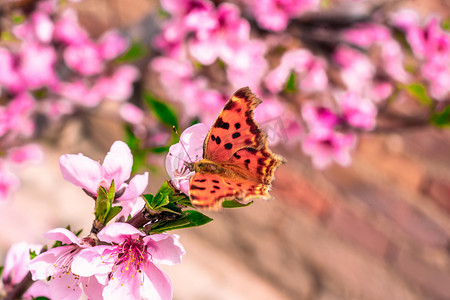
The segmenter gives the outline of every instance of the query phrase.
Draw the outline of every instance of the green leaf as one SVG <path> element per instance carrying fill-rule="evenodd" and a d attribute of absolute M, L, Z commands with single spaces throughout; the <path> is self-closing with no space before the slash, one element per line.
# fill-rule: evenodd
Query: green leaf
<path fill-rule="evenodd" d="M 48 298 L 43 296 L 38 296 L 40 297 L 33 298 L 33 300 L 52 300 Z"/>
<path fill-rule="evenodd" d="M 227 208 L 234 208 L 245 207 L 250 205 L 254 202 L 253 201 L 249 201 L 251 202 L 244 204 L 239 202 L 235 200 L 226 200 L 222 203 L 222 207 Z"/>
<path fill-rule="evenodd" d="M 291 72 L 289 77 L 286 83 L 285 87 L 285 91 L 288 92 L 296 92 L 297 90 L 297 83 L 296 74 L 293 72 Z"/>
<path fill-rule="evenodd" d="M 147 104 L 151 111 L 155 116 L 161 123 L 166 125 L 171 128 L 174 126 L 178 130 L 178 120 L 174 111 L 171 107 L 162 101 L 156 99 L 153 95 L 149 93 L 144 93 L 144 100 L 146 104 Z"/>
<path fill-rule="evenodd" d="M 148 149 L 150 152 L 158 154 L 165 153 L 169 151 L 170 146 L 163 146 L 159 147 L 155 147 Z"/>
<path fill-rule="evenodd" d="M 106 217 L 104 225 L 105 225 L 121 212 L 122 208 L 121 206 L 115 206 L 111 207 Z"/>
<path fill-rule="evenodd" d="M 172 230 L 179 229 L 194 227 L 200 226 L 209 223 L 212 219 L 205 215 L 197 211 L 191 210 L 185 210 L 180 217 L 174 220 L 164 221 L 154 224 L 149 233 L 161 233 Z"/>
<path fill-rule="evenodd" d="M 182 214 L 182 210 L 176 205 L 173 203 L 169 203 L 160 208 L 160 211 L 164 211 L 169 212 L 176 214 Z"/>
<path fill-rule="evenodd" d="M 34 251 L 30 251 L 29 253 L 30 255 L 30 260 L 33 260 L 37 255 L 38 254 Z"/>
<path fill-rule="evenodd" d="M 447 31 L 450 31 L 450 18 L 445 19 L 442 23 L 442 28 Z"/>
<path fill-rule="evenodd" d="M 117 58 L 115 60 L 116 63 L 128 63 L 137 61 L 148 55 L 149 51 L 147 47 L 141 42 L 137 41 L 133 41 L 130 46 L 128 50 L 123 54 Z"/>
<path fill-rule="evenodd" d="M 450 105 L 447 105 L 442 111 L 433 113 L 430 120 L 432 124 L 436 126 L 437 127 L 443 128 L 446 127 L 450 127 Z"/>
<path fill-rule="evenodd" d="M 110 209 L 111 204 L 109 199 L 105 188 L 101 186 L 100 186 L 98 190 L 98 193 L 96 201 L 95 209 L 95 213 L 96 221 L 97 219 L 100 223 L 104 224 L 107 215 Z"/>
<path fill-rule="evenodd" d="M 111 205 L 114 200 L 115 194 L 115 187 L 114 178 L 111 182 L 110 188 L 107 194 L 107 197 L 110 202 Z"/>
<path fill-rule="evenodd" d="M 13 23 L 17 24 L 21 23 L 25 20 L 25 16 L 24 15 L 20 15 L 16 14 L 12 16 L 12 19 Z"/>
<path fill-rule="evenodd" d="M 74 234 L 78 237 L 80 235 L 83 230 L 84 229 L 79 229 L 81 230 L 79 230 Z"/>
<path fill-rule="evenodd" d="M 193 207 L 193 206 L 191 202 L 189 197 L 183 194 L 183 195 L 172 196 L 170 200 L 173 202 L 178 203 L 176 204 L 189 207 Z"/>
<path fill-rule="evenodd" d="M 0 266 L 0 275 L 1 277 L 4 267 L 4 266 Z"/>
<path fill-rule="evenodd" d="M 428 96 L 426 88 L 423 84 L 419 83 L 414 83 L 404 86 L 404 87 L 408 94 L 415 98 L 416 99 L 423 105 L 427 106 L 431 106 L 433 102 L 431 98 Z"/>

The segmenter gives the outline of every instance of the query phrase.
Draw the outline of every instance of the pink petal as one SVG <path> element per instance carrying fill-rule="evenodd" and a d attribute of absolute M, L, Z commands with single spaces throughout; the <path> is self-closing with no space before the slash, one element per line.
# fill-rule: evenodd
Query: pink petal
<path fill-rule="evenodd" d="M 179 235 L 159 234 L 155 234 L 144 238 L 144 242 L 148 244 L 150 254 L 151 254 L 153 262 L 165 264 L 170 265 L 181 263 L 182 257 L 185 253 L 184 247 L 182 245 L 179 241 Z"/>
<path fill-rule="evenodd" d="M 53 276 L 49 282 L 50 288 L 51 299 L 72 300 L 79 300 L 82 292 L 79 284 L 79 280 L 76 280 L 77 276 L 72 273 L 73 272 L 67 273 L 63 272 L 60 276 Z"/>
<path fill-rule="evenodd" d="M 32 260 L 28 265 L 29 270 L 31 271 L 33 280 L 46 280 L 48 276 L 52 276 L 53 274 L 57 273 L 61 270 L 54 266 L 57 257 L 61 256 L 62 253 L 69 251 L 74 248 L 71 246 L 63 246 L 61 247 L 53 248 L 39 255 Z"/>
<path fill-rule="evenodd" d="M 129 183 L 124 193 L 121 197 L 117 199 L 121 201 L 133 200 L 142 195 L 142 194 L 145 190 L 148 184 L 148 171 L 143 174 L 134 176 Z"/>
<path fill-rule="evenodd" d="M 172 284 L 168 276 L 156 266 L 149 262 L 144 269 L 144 277 L 143 284 L 140 288 L 141 292 L 141 297 L 146 297 L 147 299 L 166 300 L 171 300 L 173 296 L 173 289 Z"/>
<path fill-rule="evenodd" d="M 30 250 L 39 253 L 42 246 L 40 245 L 29 244 L 25 242 L 21 242 L 12 245 L 9 249 L 7 254 L 5 258 L 4 267 L 2 274 L 3 280 L 12 284 L 15 284 L 21 281 L 29 271 L 27 266 L 30 261 Z"/>
<path fill-rule="evenodd" d="M 98 238 L 102 241 L 110 243 L 112 242 L 120 244 L 120 243 L 124 242 L 126 238 L 130 236 L 135 237 L 140 236 L 144 236 L 146 235 L 131 225 L 126 223 L 110 223 L 97 234 Z"/>
<path fill-rule="evenodd" d="M 51 230 L 44 234 L 45 237 L 52 240 L 59 241 L 60 241 L 65 244 L 75 244 L 81 246 L 79 238 L 72 232 L 64 228 L 56 228 Z"/>
<path fill-rule="evenodd" d="M 76 274 L 81 276 L 86 277 L 92 276 L 98 274 L 107 274 L 111 272 L 114 265 L 113 259 L 108 259 L 107 255 L 104 257 L 102 256 L 103 252 L 112 246 L 96 246 L 81 250 L 74 258 L 71 266 L 72 272 Z"/>
<path fill-rule="evenodd" d="M 104 285 L 100 284 L 97 279 L 96 277 L 92 276 L 93 277 L 83 278 L 80 279 L 82 287 L 84 292 L 88 298 L 89 299 L 102 299 L 102 294 L 104 286 Z"/>
<path fill-rule="evenodd" d="M 136 125 L 141 123 L 144 119 L 144 114 L 143 110 L 136 106 L 132 104 L 127 102 L 128 103 L 125 103 L 120 106 L 119 113 L 122 118 L 122 119 L 131 124 L 132 124 Z"/>
<path fill-rule="evenodd" d="M 103 177 L 103 170 L 99 163 L 81 154 L 75 155 L 67 154 L 61 156 L 59 161 L 62 174 L 64 179 L 65 179 L 77 186 L 83 188 L 92 193 L 96 195 L 99 186 Z"/>
<path fill-rule="evenodd" d="M 31 144 L 16 148 L 12 148 L 8 151 L 9 153 L 9 157 L 11 161 L 18 164 L 25 163 L 38 163 L 42 161 L 44 155 L 40 146 L 36 144 Z"/>
<path fill-rule="evenodd" d="M 130 176 L 133 163 L 133 158 L 130 150 L 127 144 L 121 141 L 114 142 L 106 156 L 103 163 L 103 167 L 105 172 L 105 177 L 110 183 L 112 179 L 114 179 L 116 188 L 117 191 L 125 180 L 126 181 Z"/>

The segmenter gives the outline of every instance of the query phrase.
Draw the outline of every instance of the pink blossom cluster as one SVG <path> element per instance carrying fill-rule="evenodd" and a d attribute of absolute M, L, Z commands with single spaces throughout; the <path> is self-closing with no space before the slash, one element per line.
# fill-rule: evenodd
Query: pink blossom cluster
<path fill-rule="evenodd" d="M 422 25 L 416 12 L 408 10 L 404 10 L 395 14 L 392 19 L 393 24 L 405 32 L 407 40 L 414 56 L 419 62 L 418 68 L 421 74 L 429 86 L 429 92 L 431 96 L 437 100 L 448 100 L 450 95 L 450 33 L 442 28 L 437 17 L 430 18 L 426 23 Z"/>
<path fill-rule="evenodd" d="M 78 106 L 95 107 L 104 99 L 124 101 L 130 97 L 133 91 L 132 84 L 139 76 L 138 70 L 130 65 L 122 65 L 110 71 L 109 63 L 127 49 L 129 42 L 116 31 L 109 31 L 95 42 L 79 23 L 75 11 L 70 9 L 58 12 L 57 1 L 39 1 L 35 8 L 23 22 L 13 27 L 12 32 L 16 40 L 11 40 L 0 47 L 0 94 L 4 104 L 0 106 L 0 149 L 2 153 L 0 167 L 0 184 L 1 188 L 0 199 L 6 199 L 9 190 L 17 186 L 18 180 L 7 166 L 15 163 L 9 157 L 10 148 L 27 143 L 28 139 L 32 138 L 35 131 L 35 119 L 37 114 L 44 115 L 49 121 L 55 121 L 64 116 L 73 113 Z"/>
<path fill-rule="evenodd" d="M 31 261 L 22 253 L 20 268 L 16 265 L 16 273 L 7 272 L 4 276 L 11 276 L 17 284 L 29 269 L 35 282 L 32 286 L 41 287 L 40 291 L 29 290 L 35 295 L 48 295 L 52 299 L 79 299 L 83 292 L 89 299 L 172 299 L 173 289 L 169 278 L 156 264 L 172 265 L 180 262 L 185 252 L 177 235 L 163 234 L 147 235 L 128 223 L 117 222 L 107 224 L 97 235 L 80 238 L 65 228 L 56 228 L 44 234 L 49 239 L 61 242 L 62 246 L 52 248 L 38 255 Z M 125 220 L 129 215 L 133 216 L 143 208 L 144 201 L 141 197 L 148 183 L 148 173 L 136 175 L 129 181 L 133 158 L 127 145 L 120 141 L 115 141 L 102 164 L 81 154 L 75 155 L 67 154 L 60 157 L 60 167 L 64 178 L 84 190 L 89 195 L 97 199 L 97 192 L 100 186 L 109 191 L 114 181 L 114 206 L 120 205 L 123 209 L 116 217 L 116 221 Z M 29 268 L 24 270 L 24 265 Z"/>

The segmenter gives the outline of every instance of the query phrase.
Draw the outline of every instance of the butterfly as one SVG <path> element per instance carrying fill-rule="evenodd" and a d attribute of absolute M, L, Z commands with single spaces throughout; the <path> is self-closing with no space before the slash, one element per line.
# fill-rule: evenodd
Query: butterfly
<path fill-rule="evenodd" d="M 191 162 L 189 167 L 196 172 L 190 179 L 189 188 L 190 198 L 193 205 L 198 208 L 209 209 L 219 209 L 224 200 L 236 200 L 242 203 L 247 203 L 255 199 L 271 199 L 269 193 L 275 170 L 281 163 L 285 162 L 284 158 L 271 152 L 267 145 L 267 137 L 254 120 L 253 111 L 261 102 L 251 91 L 247 86 L 236 91 L 225 105 L 206 137 L 203 146 L 203 159 L 197 162 Z"/>

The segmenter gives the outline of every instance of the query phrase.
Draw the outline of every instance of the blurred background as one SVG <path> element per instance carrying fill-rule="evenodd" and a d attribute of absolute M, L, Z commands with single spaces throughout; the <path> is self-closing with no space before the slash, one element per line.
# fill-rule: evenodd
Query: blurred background
<path fill-rule="evenodd" d="M 51 9 L 51 20 L 61 20 L 65 9 L 73 9 L 83 30 L 99 45 L 105 41 L 103 34 L 113 29 L 129 40 L 128 48 L 121 56 L 112 54 L 101 71 L 88 71 L 93 63 L 80 67 L 77 57 L 88 60 L 87 49 L 73 56 L 72 63 L 68 53 L 63 52 L 65 66 L 55 69 L 61 82 L 90 84 L 91 90 L 82 93 L 69 86 L 53 88 L 51 83 L 41 83 L 30 89 L 40 108 L 31 115 L 35 126 L 30 135 L 4 133 L 0 139 L 3 154 L 12 148 L 31 142 L 40 145 L 43 154 L 38 163 L 10 168 L 21 182 L 0 205 L 0 254 L 2 261 L 8 248 L 15 242 L 49 243 L 41 235 L 48 230 L 70 224 L 72 229 L 89 232 L 93 218 L 93 200 L 61 177 L 58 162 L 59 156 L 68 153 L 81 153 L 96 160 L 102 160 L 114 140 L 125 140 L 134 151 L 136 172 L 150 171 L 149 192 L 154 193 L 168 176 L 163 163 L 169 146 L 178 139 L 171 131 L 171 123 L 181 131 L 191 124 L 201 121 L 211 125 L 227 98 L 239 87 L 248 85 L 267 103 L 280 103 L 266 106 L 258 119 L 268 134 L 272 151 L 285 157 L 288 161 L 277 170 L 271 193 L 275 199 L 265 202 L 257 201 L 248 207 L 207 213 L 214 221 L 201 227 L 176 231 L 187 252 L 182 264 L 164 268 L 174 283 L 174 299 L 186 300 L 215 299 L 307 299 L 316 300 L 357 299 L 450 299 L 450 134 L 447 129 L 449 94 L 432 86 L 433 82 L 414 61 L 427 60 L 415 54 L 410 37 L 389 22 L 391 14 L 406 8 L 416 11 L 422 29 L 432 17 L 437 17 L 445 31 L 450 15 L 450 3 L 446 1 L 292 1 L 312 8 L 288 16 L 286 21 L 264 22 L 263 11 L 253 14 L 258 1 L 232 1 L 245 23 L 236 25 L 242 32 L 249 26 L 249 40 L 264 44 L 263 50 L 248 49 L 254 56 L 267 58 L 267 62 L 252 61 L 244 69 L 236 69 L 229 60 L 245 65 L 246 58 L 225 50 L 216 57 L 206 58 L 214 47 L 223 47 L 217 36 L 211 44 L 201 45 L 201 31 L 208 30 L 208 16 L 200 13 L 184 23 L 177 23 L 187 12 L 206 3 L 215 9 L 226 1 L 168 1 L 132 0 L 86 0 L 78 2 L 63 1 Z M 349 40 L 332 40 L 344 31 L 369 23 L 386 27 L 405 52 L 401 63 L 415 67 L 406 71 L 412 79 L 404 79 L 388 70 L 380 71 L 379 49 L 368 49 L 357 42 L 353 48 L 367 56 L 375 69 L 370 80 L 389 84 L 391 90 L 385 98 L 375 103 L 378 113 L 377 123 L 369 128 L 343 125 L 335 131 L 356 135 L 358 140 L 349 147 L 351 163 L 338 155 L 324 165 L 313 158 L 320 148 L 305 149 L 305 140 L 312 131 L 301 105 L 327 97 L 334 99 L 336 90 L 344 91 L 353 88 L 343 73 L 344 65 L 330 59 L 341 44 L 348 45 Z M 322 74 L 305 82 L 315 68 L 292 71 L 279 91 L 262 78 L 281 65 L 281 55 L 292 49 L 307 49 L 326 71 L 327 82 L 321 87 Z M 12 37 L 14 23 L 24 23 L 36 9 L 36 1 L 2 1 L 2 46 L 12 50 L 22 40 Z M 120 100 L 104 93 L 95 101 L 92 80 L 102 76 L 111 80 L 107 88 L 124 96 Z M 124 64 L 131 65 L 138 73 L 129 72 L 115 82 L 113 70 Z M 2 90 L 2 107 L 4 112 L 14 92 Z M 46 98 L 65 99 L 62 105 L 43 104 Z M 192 27 L 199 26 L 196 42 L 189 45 Z M 349 72 L 356 76 L 356 86 L 364 81 L 357 72 L 362 63 Z M 307 84 L 318 84 L 315 90 L 304 93 L 301 89 Z M 53 44 L 57 52 L 66 46 L 61 39 Z M 438 62 L 450 69 L 448 49 L 447 58 Z M 67 69 L 78 73 L 79 78 L 71 78 Z M 223 24 L 232 23 L 224 12 Z M 290 1 L 279 1 L 279 10 Z M 126 80 L 128 86 L 113 89 Z M 243 76 L 260 73 L 260 78 Z M 322 100 L 320 107 L 332 107 Z M 429 119 L 429 113 L 442 119 Z M 124 102 L 133 104 L 132 108 L 123 106 Z"/>

